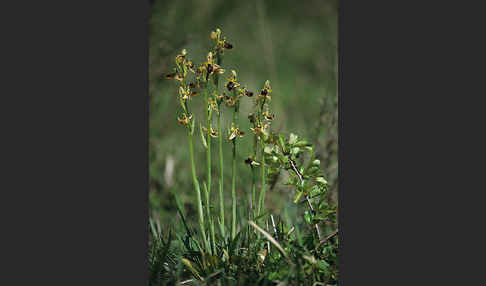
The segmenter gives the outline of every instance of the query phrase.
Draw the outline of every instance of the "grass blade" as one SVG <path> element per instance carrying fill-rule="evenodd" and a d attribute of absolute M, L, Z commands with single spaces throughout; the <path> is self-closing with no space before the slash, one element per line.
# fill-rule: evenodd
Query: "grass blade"
<path fill-rule="evenodd" d="M 180 204 L 180 202 L 177 195 L 174 193 L 173 192 L 176 202 L 176 206 L 179 214 L 182 220 L 182 221 L 187 233 L 191 238 L 192 234 L 187 224 L 184 213 L 183 214 L 182 208 Z"/>
<path fill-rule="evenodd" d="M 261 233 L 275 246 L 276 246 L 279 251 L 288 259 L 289 259 L 288 255 L 287 254 L 280 244 L 267 232 L 261 228 L 256 224 L 252 221 L 249 221 L 248 223 L 257 230 Z"/>
<path fill-rule="evenodd" d="M 198 272 L 189 260 L 185 258 L 181 258 L 182 261 L 195 277 L 200 280 L 204 280 L 200 275 Z"/>

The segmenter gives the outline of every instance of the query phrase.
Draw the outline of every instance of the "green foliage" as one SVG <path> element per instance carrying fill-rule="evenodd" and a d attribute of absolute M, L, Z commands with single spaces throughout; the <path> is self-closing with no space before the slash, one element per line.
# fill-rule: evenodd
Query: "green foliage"
<path fill-rule="evenodd" d="M 174 279 L 177 275 L 175 264 L 176 256 L 171 248 L 172 238 L 172 234 L 169 230 L 166 240 L 163 234 L 159 222 L 151 219 L 149 221 L 150 225 L 151 237 L 149 241 L 149 254 L 148 258 L 149 272 L 149 285 L 167 285 L 168 282 Z"/>
<path fill-rule="evenodd" d="M 257 93 L 263 85 L 265 78 L 269 79 L 276 96 L 270 107 L 277 114 L 272 129 L 284 133 L 295 132 L 315 144 L 316 157 L 320 160 L 324 175 L 331 191 L 327 193 L 330 200 L 336 200 L 337 196 L 337 0 L 309 1 L 304 4 L 294 1 L 227 1 L 219 0 L 197 1 L 155 0 L 150 19 L 149 65 L 150 93 L 150 194 L 159 199 L 151 201 L 151 210 L 157 210 L 162 223 L 166 224 L 170 222 L 176 210 L 173 206 L 172 190 L 178 193 L 188 214 L 188 221 L 197 223 L 196 205 L 189 203 L 197 200 L 193 187 L 188 149 L 182 147 L 187 141 L 187 134 L 174 118 L 175 107 L 178 103 L 177 90 L 171 82 L 164 79 L 165 74 L 172 71 L 174 56 L 184 48 L 188 50 L 194 62 L 203 62 L 207 54 L 208 32 L 216 26 L 221 28 L 235 46 L 233 50 L 225 53 L 223 63 L 229 70 L 221 77 L 219 85 L 223 85 L 231 69 L 235 69 L 247 88 Z M 236 188 L 237 201 L 248 200 L 248 194 L 238 186 L 252 182 L 252 175 L 247 165 L 238 163 L 253 153 L 253 141 L 250 133 L 238 141 Z M 283 174 L 268 182 L 265 197 L 265 208 L 278 212 L 286 207 L 289 200 L 286 187 L 280 183 L 287 178 Z M 227 207 L 232 204 L 231 189 L 232 145 L 223 144 L 223 165 L 230 167 L 224 170 L 223 188 L 224 192 L 223 204 Z M 243 117 L 254 108 L 249 100 L 243 100 L 240 109 L 240 129 L 247 132 L 252 125 Z M 196 162 L 206 162 L 206 152 L 201 142 L 200 134 L 195 134 L 194 153 Z M 199 130 L 199 122 L 205 128 L 202 95 L 194 101 L 192 111 L 200 121 L 194 126 Z M 219 171 L 219 143 L 212 148 L 212 171 L 215 175 Z M 232 120 L 233 112 L 228 110 L 221 114 L 221 126 L 224 133 Z M 213 208 L 218 211 L 219 178 L 212 182 Z M 260 192 L 261 168 L 255 168 L 257 173 L 255 202 Z M 197 177 L 201 180 L 207 176 L 205 165 L 197 166 Z M 174 172 L 166 172 L 172 158 L 174 163 Z M 226 215 L 231 223 L 231 206 Z M 217 126 L 214 116 L 213 129 Z"/>
<path fill-rule="evenodd" d="M 268 79 L 258 93 L 250 91 L 238 78 L 233 69 L 220 90 L 219 77 L 227 72 L 222 64 L 224 52 L 234 47 L 222 34 L 219 28 L 209 34 L 214 43 L 204 62 L 200 64 L 193 63 L 186 49 L 175 57 L 175 69 L 165 77 L 178 83 L 179 122 L 187 131 L 192 179 L 196 200 L 198 227 L 193 229 L 188 223 L 175 191 L 176 205 L 184 231 L 177 232 L 175 239 L 169 230 L 165 240 L 158 220 L 150 220 L 151 237 L 149 257 L 150 285 L 197 284 L 220 283 L 224 285 L 310 285 L 314 283 L 337 284 L 337 258 L 338 242 L 337 231 L 328 227 L 326 234 L 322 233 L 322 226 L 335 226 L 337 209 L 330 203 L 326 195 L 330 186 L 324 178 L 312 144 L 292 133 L 287 137 L 272 130 L 271 125 L 275 116 L 270 110 L 269 104 L 272 98 L 272 88 Z M 219 214 L 215 212 L 211 196 L 212 165 L 211 160 L 211 137 L 219 139 L 219 144 L 224 143 L 231 146 L 231 179 L 231 232 L 226 232 L 225 217 L 223 198 L 223 149 L 220 144 L 219 177 Z M 294 193 L 294 199 L 303 219 L 293 221 L 276 216 L 265 210 L 265 196 L 268 184 L 274 187 L 276 174 L 287 173 L 288 179 L 286 183 Z M 243 164 L 237 148 L 241 139 L 246 133 L 252 133 L 253 145 L 252 153 L 244 162 L 251 168 L 251 184 L 239 181 L 238 187 L 248 193 L 248 201 L 236 201 L 236 178 L 238 174 L 237 164 Z M 198 127 L 206 157 L 206 165 L 195 159 L 193 136 L 198 116 L 194 111 L 193 102 L 202 98 L 204 104 L 203 121 Z M 248 115 L 250 130 L 245 130 L 239 125 L 240 105 L 246 100 L 253 101 L 254 110 Z M 232 112 L 233 118 L 225 136 L 219 115 L 226 110 Z M 206 170 L 206 180 L 202 184 L 205 201 L 203 206 L 197 169 L 203 166 Z M 215 131 L 212 126 L 213 114 L 218 115 L 218 127 Z M 260 176 L 260 193 L 256 202 L 257 176 Z M 220 233 L 215 232 L 215 221 L 219 223 Z"/>

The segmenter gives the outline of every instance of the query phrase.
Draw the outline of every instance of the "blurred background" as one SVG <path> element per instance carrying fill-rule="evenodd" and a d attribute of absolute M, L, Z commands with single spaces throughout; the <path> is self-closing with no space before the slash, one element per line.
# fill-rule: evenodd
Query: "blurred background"
<path fill-rule="evenodd" d="M 254 92 L 259 92 L 266 79 L 270 80 L 273 91 L 270 107 L 276 116 L 271 129 L 288 135 L 292 131 L 315 145 L 325 177 L 330 184 L 329 200 L 337 203 L 337 131 L 338 26 L 337 12 L 339 4 L 337 0 L 293 1 L 265 1 L 259 0 L 237 1 L 219 0 L 179 1 L 173 0 L 165 1 L 151 0 L 149 54 L 150 110 L 149 152 L 150 172 L 149 206 L 151 215 L 159 218 L 164 225 L 174 221 L 177 211 L 173 193 L 177 193 L 189 218 L 195 218 L 195 198 L 191 177 L 186 130 L 176 122 L 180 111 L 176 83 L 165 79 L 164 75 L 172 71 L 175 56 L 185 47 L 191 60 L 197 64 L 203 61 L 210 47 L 209 33 L 219 27 L 234 48 L 226 52 L 222 66 L 228 71 L 232 69 L 237 71 L 240 82 Z M 273 189 L 267 191 L 265 206 L 278 216 L 283 210 L 298 212 L 292 202 L 292 191 L 280 182 Z M 251 136 L 246 136 L 241 139 L 236 190 L 238 198 L 244 201 L 251 182 L 249 167 L 243 163 L 251 149 Z M 225 146 L 225 198 L 228 213 L 231 205 L 231 151 L 229 146 Z M 205 178 L 205 155 L 198 133 L 194 137 L 197 171 L 201 183 Z M 251 109 L 251 101 L 243 99 L 240 114 L 240 126 L 243 131 L 250 131 L 247 116 Z M 217 176 L 219 168 L 215 143 L 213 147 L 213 189 L 210 195 L 217 201 Z M 200 121 L 203 107 L 202 100 L 194 100 L 190 103 L 196 108 L 196 119 Z M 231 114 L 225 109 L 223 126 L 228 126 Z"/>

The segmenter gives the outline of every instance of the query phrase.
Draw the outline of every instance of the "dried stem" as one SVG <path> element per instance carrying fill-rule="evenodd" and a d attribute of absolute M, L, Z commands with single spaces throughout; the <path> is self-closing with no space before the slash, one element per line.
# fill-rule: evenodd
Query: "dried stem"
<path fill-rule="evenodd" d="M 303 181 L 303 178 L 299 171 L 298 170 L 295 165 L 295 162 L 290 158 L 288 158 L 292 169 L 295 172 L 299 179 L 300 183 L 304 182 Z M 305 198 L 312 213 L 315 214 L 315 210 L 310 200 L 308 195 L 306 193 Z M 317 223 L 313 226 L 315 226 L 316 231 L 319 241 L 321 238 L 319 228 Z"/>
<path fill-rule="evenodd" d="M 335 230 L 335 231 L 319 242 L 319 243 L 316 247 L 316 249 L 321 245 L 325 243 L 330 240 L 330 239 L 338 234 L 338 230 Z"/>

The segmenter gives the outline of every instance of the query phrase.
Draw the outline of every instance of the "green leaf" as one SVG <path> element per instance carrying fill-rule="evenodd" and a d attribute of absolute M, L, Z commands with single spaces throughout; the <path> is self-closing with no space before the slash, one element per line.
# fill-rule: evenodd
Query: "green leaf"
<path fill-rule="evenodd" d="M 308 168 L 309 169 L 304 170 L 304 175 L 308 176 L 309 177 L 313 177 L 319 174 L 320 169 L 319 168 L 315 166 L 312 166 Z"/>
<path fill-rule="evenodd" d="M 190 271 L 197 279 L 202 280 L 203 280 L 199 273 L 189 260 L 185 258 L 181 258 L 182 261 Z"/>
<path fill-rule="evenodd" d="M 294 203 L 298 203 L 299 202 L 300 198 L 303 194 L 302 192 L 297 192 L 294 196 Z"/>
<path fill-rule="evenodd" d="M 296 147 L 292 148 L 290 153 L 294 155 L 297 155 L 299 153 L 300 149 L 299 147 Z"/>
<path fill-rule="evenodd" d="M 283 150 L 287 149 L 284 147 L 286 147 L 285 144 L 285 140 L 281 134 L 277 135 L 279 136 L 279 142 Z"/>
<path fill-rule="evenodd" d="M 294 145 L 297 142 L 298 136 L 292 133 L 290 134 L 289 143 L 290 145 Z"/>
<path fill-rule="evenodd" d="M 321 270 L 327 271 L 329 268 L 329 264 L 324 260 L 319 260 L 318 259 L 317 264 Z"/>
<path fill-rule="evenodd" d="M 240 230 L 236 235 L 234 239 L 232 240 L 230 240 L 229 247 L 229 252 L 231 255 L 231 260 L 233 263 L 234 256 L 238 254 L 238 243 L 243 232 L 243 230 Z"/>
<path fill-rule="evenodd" d="M 185 113 L 187 113 L 186 106 L 185 108 L 185 103 L 182 97 L 180 96 L 179 95 L 180 103 Z"/>
<path fill-rule="evenodd" d="M 202 129 L 202 125 L 200 123 L 200 129 L 199 127 L 200 131 L 201 138 L 204 148 L 206 149 L 208 148 L 207 145 L 206 139 L 204 135 L 204 133 Z"/>
<path fill-rule="evenodd" d="M 316 182 L 326 185 L 328 182 L 322 177 L 318 177 L 314 180 L 316 180 Z"/>
<path fill-rule="evenodd" d="M 155 239 L 158 239 L 159 237 L 154 225 L 154 223 L 152 218 L 149 218 L 149 222 L 152 234 Z"/>
<path fill-rule="evenodd" d="M 186 222 L 184 214 L 181 207 L 180 202 L 177 195 L 174 194 L 174 196 L 176 200 L 176 206 L 180 216 L 182 220 L 182 222 L 186 230 L 187 235 L 190 236 L 192 235 L 190 230 Z"/>
<path fill-rule="evenodd" d="M 266 154 L 272 154 L 273 146 L 267 146 L 269 145 L 265 146 L 264 151 Z"/>
<path fill-rule="evenodd" d="M 268 210 L 266 211 L 262 214 L 254 218 L 255 221 L 257 221 L 262 218 L 269 215 L 269 211 Z"/>
<path fill-rule="evenodd" d="M 190 131 L 191 135 L 194 133 L 195 120 L 194 117 L 191 121 Z"/>
<path fill-rule="evenodd" d="M 310 194 L 312 197 L 317 195 L 321 193 L 319 187 L 315 185 L 313 186 L 312 187 L 310 191 Z"/>
<path fill-rule="evenodd" d="M 223 261 L 227 263 L 228 265 L 230 261 L 230 257 L 226 249 L 223 248 L 222 251 L 223 249 Z"/>
<path fill-rule="evenodd" d="M 296 141 L 295 146 L 299 147 L 303 147 L 311 145 L 305 140 L 301 140 L 297 142 Z"/>
<path fill-rule="evenodd" d="M 278 273 L 277 272 L 273 272 L 269 274 L 268 278 L 269 280 L 273 280 L 278 277 Z"/>
<path fill-rule="evenodd" d="M 304 216 L 305 221 L 309 224 L 311 224 L 312 219 L 311 217 L 311 213 L 310 215 L 309 211 L 305 211 Z"/>

